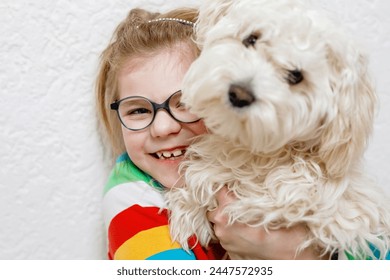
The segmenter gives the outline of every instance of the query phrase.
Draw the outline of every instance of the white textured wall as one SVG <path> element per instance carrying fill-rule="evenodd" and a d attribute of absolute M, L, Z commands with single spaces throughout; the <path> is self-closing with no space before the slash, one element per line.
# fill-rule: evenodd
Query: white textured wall
<path fill-rule="evenodd" d="M 93 85 L 96 72 L 98 55 L 108 41 L 115 26 L 126 14 L 129 9 L 136 6 L 163 10 L 182 5 L 195 5 L 199 1 L 149 0 L 90 0 L 2 0 L 0 4 L 0 218 L 0 259 L 104 259 L 106 255 L 104 234 L 100 207 L 102 190 L 108 171 L 95 127 L 93 92 Z M 373 72 L 377 84 L 381 107 L 376 120 L 375 133 L 367 155 L 367 168 L 390 193 L 389 145 L 390 141 L 390 19 L 390 2 L 383 0 L 320 0 L 319 4 L 332 12 L 370 52 Z"/>

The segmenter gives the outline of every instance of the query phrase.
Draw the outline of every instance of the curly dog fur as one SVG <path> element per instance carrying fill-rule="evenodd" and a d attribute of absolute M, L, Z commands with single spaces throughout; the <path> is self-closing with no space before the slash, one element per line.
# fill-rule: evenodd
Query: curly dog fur
<path fill-rule="evenodd" d="M 205 214 L 216 207 L 215 193 L 225 186 L 239 198 L 225 209 L 231 223 L 239 222 L 272 230 L 304 223 L 307 227 L 307 237 L 298 250 L 314 245 L 324 254 L 342 251 L 361 258 L 374 257 L 370 245 L 374 245 L 382 254 L 381 259 L 389 248 L 390 218 L 390 202 L 383 190 L 367 177 L 363 168 L 363 157 L 373 126 L 373 120 L 377 100 L 373 84 L 368 74 L 368 61 L 366 55 L 332 23 L 309 7 L 305 1 L 293 0 L 218 0 L 208 1 L 201 6 L 196 29 L 197 40 L 202 49 L 200 57 L 194 62 L 184 80 L 183 101 L 196 114 L 204 119 L 210 133 L 197 139 L 187 152 L 187 157 L 182 166 L 185 184 L 167 192 L 168 207 L 171 211 L 171 235 L 187 249 L 187 239 L 195 234 L 201 244 L 206 245 L 215 238 L 212 227 Z"/>

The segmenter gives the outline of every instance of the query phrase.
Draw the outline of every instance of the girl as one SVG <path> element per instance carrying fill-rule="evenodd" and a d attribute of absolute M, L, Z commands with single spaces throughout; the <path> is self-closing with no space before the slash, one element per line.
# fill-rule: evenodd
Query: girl
<path fill-rule="evenodd" d="M 198 56 L 198 50 L 191 40 L 193 24 L 196 16 L 196 10 L 188 9 L 178 9 L 164 14 L 152 13 L 139 9 L 134 9 L 116 29 L 111 42 L 102 54 L 100 71 L 97 82 L 97 98 L 99 115 L 111 144 L 113 154 L 119 157 L 106 185 L 103 204 L 105 220 L 108 232 L 109 259 L 201 259 L 216 258 L 212 251 L 195 246 L 192 252 L 183 251 L 178 243 L 172 242 L 169 235 L 167 214 L 165 208 L 161 192 L 166 187 L 173 186 L 178 179 L 178 166 L 192 138 L 206 131 L 203 123 L 195 116 L 184 110 L 180 100 L 180 83 L 191 62 Z"/>

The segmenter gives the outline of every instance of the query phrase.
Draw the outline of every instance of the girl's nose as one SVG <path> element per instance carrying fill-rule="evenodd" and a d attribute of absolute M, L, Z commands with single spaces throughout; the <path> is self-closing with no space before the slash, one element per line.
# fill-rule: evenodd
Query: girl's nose
<path fill-rule="evenodd" d="M 155 118 L 151 126 L 150 130 L 153 137 L 163 137 L 178 133 L 181 129 L 182 126 L 180 122 L 176 121 L 167 111 L 163 110 L 158 110 L 156 114 Z"/>

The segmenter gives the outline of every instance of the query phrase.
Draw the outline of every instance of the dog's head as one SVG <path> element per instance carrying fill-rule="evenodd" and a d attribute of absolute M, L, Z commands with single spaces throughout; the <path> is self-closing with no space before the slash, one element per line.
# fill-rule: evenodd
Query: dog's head
<path fill-rule="evenodd" d="M 333 25 L 313 11 L 308 9 L 304 1 L 294 0 L 217 0 L 207 2 L 201 6 L 197 29 L 197 37 L 202 50 L 200 57 L 194 62 L 184 80 L 183 100 L 193 112 L 203 118 L 210 131 L 253 151 L 267 153 L 277 150 L 287 145 L 297 145 L 311 151 L 317 151 L 329 174 L 336 176 L 341 175 L 348 166 L 363 154 L 372 127 L 375 102 L 375 94 L 367 73 L 367 59 L 353 43 Z"/>

